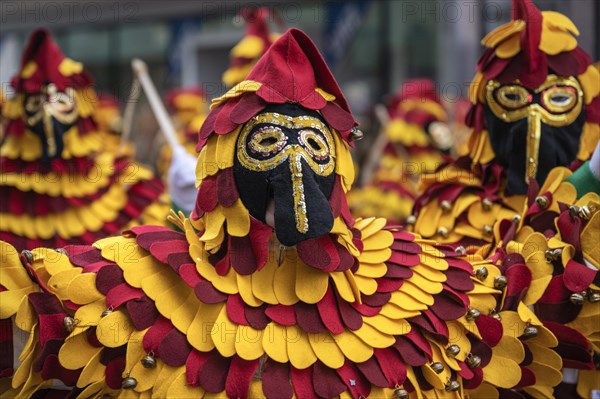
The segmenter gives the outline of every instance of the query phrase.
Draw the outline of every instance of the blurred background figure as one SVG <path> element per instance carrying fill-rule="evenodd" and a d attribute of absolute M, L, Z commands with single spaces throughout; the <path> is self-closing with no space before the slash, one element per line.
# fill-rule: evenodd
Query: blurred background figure
<path fill-rule="evenodd" d="M 106 151 L 110 152 L 116 155 L 125 155 L 134 156 L 135 150 L 133 144 L 128 140 L 122 136 L 123 130 L 123 120 L 118 99 L 110 94 L 103 92 L 97 93 L 96 105 L 94 109 L 93 117 L 96 122 L 98 130 L 102 137 L 102 142 Z"/>
<path fill-rule="evenodd" d="M 452 134 L 447 124 L 447 114 L 436 91 L 435 83 L 428 79 L 407 80 L 392 98 L 387 108 L 380 108 L 382 128 L 380 135 L 372 149 L 362 171 L 362 179 L 363 187 L 350 191 L 349 204 L 353 213 L 357 216 L 368 217 L 379 215 L 387 218 L 389 223 L 400 224 L 410 215 L 415 198 L 419 195 L 418 186 L 421 173 L 431 173 L 444 161 L 445 155 L 450 153 L 453 143 Z"/>
<path fill-rule="evenodd" d="M 97 98 L 92 87 L 92 80 L 82 64 L 64 56 L 47 31 L 40 28 L 32 34 L 23 55 L 20 68 L 11 83 L 16 93 L 3 107 L 4 125 L 6 137 L 0 148 L 0 198 L 0 239 L 9 242 L 19 250 L 36 247 L 59 248 L 69 244 L 88 244 L 106 236 L 117 233 L 139 222 L 152 223 L 164 223 L 168 209 L 160 199 L 164 185 L 146 168 L 127 157 L 110 151 L 102 144 L 106 133 L 99 132 L 94 116 Z"/>
<path fill-rule="evenodd" d="M 166 93 L 165 100 L 165 104 L 172 117 L 173 122 L 180 142 L 191 156 L 196 154 L 195 148 L 198 136 L 198 132 L 208 113 L 208 104 L 204 93 L 200 87 L 188 87 L 190 88 L 172 89 Z M 157 140 L 160 144 L 160 151 L 156 166 L 158 171 L 159 175 L 165 178 L 172 159 L 172 152 L 170 147 L 164 143 L 164 139 L 162 135 L 158 135 Z"/>
<path fill-rule="evenodd" d="M 283 23 L 277 14 L 270 9 L 265 7 L 260 8 L 248 7 L 242 10 L 236 18 L 242 20 L 246 27 L 244 35 L 241 41 L 232 48 L 230 54 L 230 64 L 228 68 L 223 74 L 222 79 L 224 84 L 228 87 L 232 87 L 245 79 L 256 63 L 271 45 L 280 35 L 279 33 L 271 33 L 269 25 L 269 19 L 276 19 L 280 28 L 283 28 Z"/>

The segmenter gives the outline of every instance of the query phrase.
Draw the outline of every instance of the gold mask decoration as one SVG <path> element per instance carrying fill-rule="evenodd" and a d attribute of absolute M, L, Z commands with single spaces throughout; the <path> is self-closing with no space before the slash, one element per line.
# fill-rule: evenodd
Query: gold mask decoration
<path fill-rule="evenodd" d="M 65 125 L 72 125 L 77 119 L 79 114 L 74 90 L 70 87 L 64 92 L 58 92 L 55 85 L 49 84 L 42 93 L 26 96 L 24 106 L 26 114 L 26 124 L 32 128 L 42 120 L 43 125 L 43 129 L 48 149 L 49 156 L 56 156 L 57 146 L 55 138 L 53 119 Z"/>
<path fill-rule="evenodd" d="M 238 139 L 237 157 L 242 167 L 255 172 L 263 172 L 272 170 L 287 161 L 291 172 L 292 184 L 294 213 L 297 231 L 304 234 L 309 230 L 303 179 L 302 159 L 316 175 L 326 177 L 332 174 L 335 168 L 335 146 L 333 137 L 328 127 L 318 118 L 311 116 L 300 116 L 294 117 L 272 112 L 265 112 L 256 116 L 246 123 Z M 298 131 L 297 135 L 286 135 L 284 129 L 293 129 Z"/>
<path fill-rule="evenodd" d="M 573 123 L 581 113 L 583 102 L 583 91 L 579 82 L 573 77 L 559 77 L 555 75 L 548 75 L 546 81 L 533 92 L 517 83 L 504 85 L 494 80 L 488 81 L 485 95 L 487 104 L 494 115 L 505 122 L 515 122 L 524 118 L 528 119 L 526 150 L 526 172 L 525 181 L 536 177 L 539 160 L 539 151 L 542 123 L 556 127 L 563 127 Z"/>

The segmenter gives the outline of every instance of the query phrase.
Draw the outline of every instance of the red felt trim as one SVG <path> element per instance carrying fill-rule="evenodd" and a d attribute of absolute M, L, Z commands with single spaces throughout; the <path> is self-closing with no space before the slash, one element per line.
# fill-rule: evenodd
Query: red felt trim
<path fill-rule="evenodd" d="M 232 360 L 226 380 L 226 393 L 229 398 L 237 398 L 244 399 L 248 398 L 248 392 L 250 383 L 259 365 L 259 360 L 257 359 L 250 361 L 245 360 L 235 355 Z"/>

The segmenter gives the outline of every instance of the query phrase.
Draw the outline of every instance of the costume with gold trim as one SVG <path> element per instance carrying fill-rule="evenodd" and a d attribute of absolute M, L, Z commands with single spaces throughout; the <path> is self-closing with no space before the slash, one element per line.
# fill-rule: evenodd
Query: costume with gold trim
<path fill-rule="evenodd" d="M 422 178 L 424 193 L 416 202 L 413 230 L 428 238 L 434 238 L 443 242 L 462 242 L 466 244 L 492 242 L 498 221 L 523 212 L 529 179 L 535 178 L 541 186 L 553 167 L 560 166 L 577 167 L 589 157 L 600 135 L 600 75 L 588 56 L 577 44 L 578 30 L 568 18 L 561 14 L 551 11 L 540 12 L 529 0 L 515 0 L 513 6 L 513 20 L 493 31 L 483 39 L 483 44 L 488 48 L 482 56 L 470 88 L 470 99 L 473 104 L 467 120 L 473 130 L 469 144 L 469 154 Z"/>
<path fill-rule="evenodd" d="M 93 115 L 96 98 L 91 86 L 92 82 L 80 63 L 65 57 L 44 29 L 33 33 L 23 57 L 21 69 L 11 83 L 17 95 L 6 102 L 3 108 L 5 138 L 0 149 L 0 167 L 2 171 L 0 186 L 0 238 L 20 249 L 42 246 L 54 248 L 70 244 L 89 244 L 105 236 L 117 233 L 139 221 L 161 223 L 169 209 L 159 201 L 164 186 L 149 170 L 125 156 L 118 156 L 103 147 L 102 134 L 98 130 Z"/>
<path fill-rule="evenodd" d="M 416 79 L 405 82 L 389 104 L 390 123 L 384 128 L 387 142 L 371 183 L 366 186 L 351 191 L 349 195 L 349 203 L 352 213 L 357 216 L 367 217 L 376 216 L 385 217 L 391 224 L 402 224 L 411 213 L 416 197 L 420 194 L 418 183 L 421 174 L 434 172 L 445 160 L 443 152 L 449 152 L 452 146 L 451 134 L 446 124 L 447 114 L 436 91 L 434 82 L 427 79 Z"/>
<path fill-rule="evenodd" d="M 304 33 L 293 28 L 277 40 L 245 81 L 215 101 L 199 136 L 198 201 L 192 216 L 171 215 L 180 232 L 157 226 L 136 226 L 122 236 L 100 240 L 92 245 L 67 247 L 59 251 L 39 249 L 19 254 L 8 244 L 1 244 L 1 255 L 8 261 L 0 278 L 3 323 L 14 315 L 16 326 L 29 334 L 11 383 L 10 393 L 17 397 L 60 395 L 51 385 L 54 378 L 71 388 L 70 397 L 111 396 L 139 398 L 159 397 L 382 398 L 498 397 L 512 389 L 551 392 L 555 376 L 523 379 L 536 371 L 536 361 L 561 362 L 552 349 L 557 340 L 519 300 L 499 311 L 497 297 L 503 292 L 493 286 L 500 272 L 496 266 L 473 255 L 468 261 L 464 252 L 385 225 L 385 218 L 352 219 L 345 198 L 355 173 L 349 151 L 355 121 L 340 90 L 317 48 Z M 258 192 L 265 178 L 268 189 L 253 198 L 239 177 L 253 181 Z M 253 201 L 262 194 L 274 202 L 274 224 L 269 224 L 268 207 Z M 12 354 L 12 341 L 4 339 L 2 350 Z M 282 181 L 273 180 L 272 169 L 287 177 Z M 298 223 L 280 225 L 279 218 L 290 218 Z M 524 330 L 538 325 L 536 338 Z M 320 187 L 297 198 L 304 188 Z M 474 275 L 484 265 L 488 275 Z"/>
<path fill-rule="evenodd" d="M 229 88 L 245 80 L 248 75 L 258 61 L 271 45 L 279 36 L 279 33 L 271 33 L 268 22 L 270 18 L 279 20 L 275 14 L 268 8 L 263 7 L 259 8 L 251 7 L 245 7 L 236 18 L 240 18 L 244 21 L 246 28 L 243 38 L 230 50 L 230 64 L 227 70 L 223 73 L 222 80 L 225 85 Z"/>

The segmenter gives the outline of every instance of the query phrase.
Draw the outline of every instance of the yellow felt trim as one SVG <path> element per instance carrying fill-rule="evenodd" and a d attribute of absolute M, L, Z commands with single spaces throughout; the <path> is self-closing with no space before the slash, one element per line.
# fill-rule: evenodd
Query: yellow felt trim
<path fill-rule="evenodd" d="M 230 99 L 235 98 L 245 93 L 252 92 L 256 92 L 262 85 L 262 83 L 248 80 L 244 80 L 233 87 L 229 90 L 223 95 L 212 100 L 211 103 L 210 109 L 213 109 L 226 101 Z"/>
<path fill-rule="evenodd" d="M 263 54 L 265 45 L 263 39 L 257 36 L 253 35 L 246 35 L 231 49 L 230 53 L 230 57 L 249 58 L 258 58 Z"/>
<path fill-rule="evenodd" d="M 477 71 L 474 76 L 469 87 L 468 97 L 472 104 L 482 103 L 484 102 L 485 84 L 485 78 L 482 72 Z"/>
<path fill-rule="evenodd" d="M 580 144 L 579 151 L 577 155 L 577 159 L 584 161 L 588 159 L 591 155 L 596 145 L 600 139 L 600 125 L 587 122 L 584 125 L 582 135 L 580 140 Z"/>
<path fill-rule="evenodd" d="M 581 85 L 584 92 L 584 98 L 585 104 L 590 104 L 594 99 L 600 95 L 600 71 L 593 65 L 589 65 L 585 72 L 583 74 L 576 76 Z"/>
<path fill-rule="evenodd" d="M 330 102 L 335 101 L 336 97 L 332 94 L 329 93 L 322 89 L 317 87 L 316 89 L 315 87 L 315 92 L 316 92 L 322 96 L 326 101 Z"/>
<path fill-rule="evenodd" d="M 350 148 L 346 141 L 342 140 L 338 132 L 334 131 L 332 135 L 334 138 L 336 150 L 335 153 L 336 160 L 335 171 L 336 174 L 342 177 L 342 186 L 345 192 L 349 192 L 355 177 L 355 173 L 354 164 L 350 152 Z"/>
<path fill-rule="evenodd" d="M 73 75 L 82 73 L 83 69 L 83 64 L 75 61 L 69 58 L 64 58 L 61 62 L 58 67 L 59 72 L 64 76 L 69 77 Z"/>
<path fill-rule="evenodd" d="M 405 112 L 416 110 L 424 111 L 434 116 L 438 120 L 443 122 L 447 121 L 447 113 L 443 106 L 437 102 L 426 98 L 421 98 L 417 99 L 410 99 L 404 101 L 399 104 L 398 109 Z"/>
<path fill-rule="evenodd" d="M 574 35 L 578 37 L 579 33 L 577 28 L 569 18 L 562 14 L 552 11 L 544 11 L 542 14 L 542 30 L 541 39 L 539 47 L 542 51 L 549 55 L 555 55 L 559 53 L 573 50 L 577 45 L 577 41 Z"/>
<path fill-rule="evenodd" d="M 508 37 L 520 32 L 525 28 L 525 21 L 521 20 L 513 20 L 495 29 L 484 37 L 481 42 L 481 43 L 487 47 L 496 47 L 499 43 L 503 41 Z"/>
<path fill-rule="evenodd" d="M 520 34 L 514 34 L 509 37 L 497 46 L 496 51 L 496 55 L 500 58 L 512 58 L 521 51 L 520 42 Z"/>
<path fill-rule="evenodd" d="M 35 61 L 31 60 L 24 65 L 24 66 L 21 71 L 20 77 L 24 79 L 28 79 L 37 71 L 38 67 Z"/>
<path fill-rule="evenodd" d="M 421 126 L 413 123 L 409 123 L 401 119 L 394 119 L 386 126 L 385 131 L 388 138 L 391 142 L 399 143 L 405 146 L 415 146 L 425 147 L 429 145 L 430 141 L 429 137 Z"/>
<path fill-rule="evenodd" d="M 249 62 L 238 66 L 228 68 L 222 75 L 222 81 L 227 87 L 231 87 L 243 81 L 249 74 L 251 72 L 257 61 L 258 60 L 253 60 Z"/>

